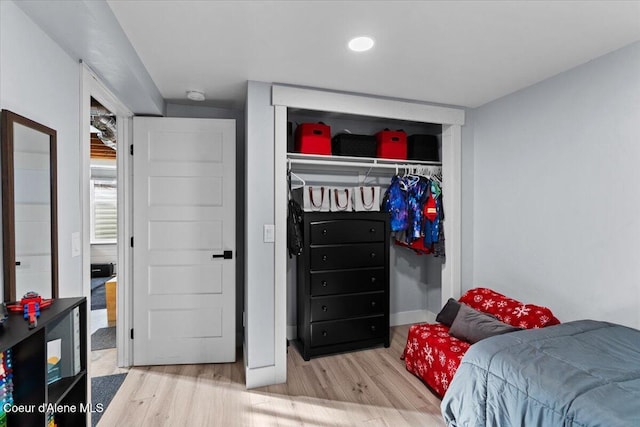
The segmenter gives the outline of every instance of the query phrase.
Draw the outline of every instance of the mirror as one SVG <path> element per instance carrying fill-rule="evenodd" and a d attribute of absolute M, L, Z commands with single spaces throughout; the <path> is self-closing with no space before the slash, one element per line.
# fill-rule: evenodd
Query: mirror
<path fill-rule="evenodd" d="M 35 291 L 44 298 L 58 298 L 57 231 L 56 131 L 43 125 L 7 110 L 1 110 L 1 141 L 3 244 L 4 302 L 18 301 L 28 291 Z"/>

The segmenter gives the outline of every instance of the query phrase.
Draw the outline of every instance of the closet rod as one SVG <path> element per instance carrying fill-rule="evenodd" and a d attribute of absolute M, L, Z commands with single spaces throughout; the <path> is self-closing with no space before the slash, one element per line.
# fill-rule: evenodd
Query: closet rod
<path fill-rule="evenodd" d="M 368 162 L 358 162 L 346 161 L 326 160 L 304 159 L 291 158 L 287 161 L 291 164 L 300 164 L 324 166 L 364 168 L 383 169 L 397 169 L 412 168 L 418 166 L 431 166 L 440 167 L 442 166 L 441 162 L 426 162 L 404 163 L 377 163 L 376 161 Z"/>

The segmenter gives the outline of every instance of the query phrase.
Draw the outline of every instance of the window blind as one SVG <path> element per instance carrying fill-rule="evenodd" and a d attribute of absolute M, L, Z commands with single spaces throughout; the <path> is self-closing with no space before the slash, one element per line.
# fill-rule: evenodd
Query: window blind
<path fill-rule="evenodd" d="M 117 188 L 116 181 L 92 180 L 92 237 L 92 243 L 115 243 L 117 238 Z"/>

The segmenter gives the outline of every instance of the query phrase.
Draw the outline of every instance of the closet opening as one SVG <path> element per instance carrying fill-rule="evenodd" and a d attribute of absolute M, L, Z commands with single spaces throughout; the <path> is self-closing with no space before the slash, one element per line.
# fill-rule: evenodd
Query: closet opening
<path fill-rule="evenodd" d="M 275 218 L 274 301 L 274 381 L 285 381 L 287 377 L 287 356 L 298 352 L 286 350 L 287 338 L 291 338 L 300 320 L 295 307 L 293 293 L 298 290 L 294 284 L 294 264 L 288 259 L 287 240 L 288 169 L 290 164 L 293 172 L 311 182 L 320 174 L 328 185 L 334 182 L 372 182 L 386 185 L 392 175 L 378 176 L 378 171 L 389 167 L 360 167 L 361 159 L 352 160 L 358 166 L 354 171 L 352 163 L 337 167 L 317 169 L 319 165 L 328 166 L 323 163 L 304 165 L 316 170 L 304 171 L 299 168 L 303 163 L 287 154 L 288 139 L 293 136 L 295 123 L 325 121 L 336 130 L 348 129 L 353 133 L 371 134 L 385 128 L 428 133 L 437 137 L 440 159 L 442 163 L 443 205 L 446 218 L 444 222 L 446 258 L 444 264 L 437 260 L 426 261 L 426 255 L 418 256 L 389 247 L 389 252 L 397 252 L 389 257 L 389 324 L 406 324 L 433 320 L 445 301 L 460 294 L 461 184 L 461 130 L 465 115 L 463 110 L 436 106 L 423 103 L 278 85 L 272 85 L 271 101 L 274 109 L 274 172 L 275 176 L 274 199 Z M 389 349 L 381 348 L 385 351 L 391 350 L 402 331 L 393 326 Z M 436 263 L 432 271 L 421 266 Z M 350 357 L 361 352 L 348 352 Z M 397 351 L 398 357 L 402 352 L 401 348 Z"/>
<path fill-rule="evenodd" d="M 385 210 L 378 208 L 394 176 L 404 177 L 410 175 L 414 177 L 435 175 L 442 180 L 442 124 L 430 123 L 294 108 L 287 108 L 287 193 L 299 201 L 304 210 L 303 193 L 311 188 L 326 188 L 325 196 L 332 189 L 338 189 L 345 205 L 347 192 L 351 201 L 350 214 L 330 216 L 326 218 L 356 218 L 370 224 L 371 218 L 356 215 L 355 209 L 368 211 L 374 198 L 380 215 Z M 388 327 L 420 322 L 433 321 L 441 307 L 442 295 L 442 272 L 447 259 L 444 253 L 437 256 L 401 246 L 404 236 L 394 231 L 385 242 L 388 258 L 388 295 L 378 294 L 379 288 L 348 289 L 338 290 L 332 295 L 307 295 L 312 301 L 309 305 L 320 304 L 318 310 L 332 311 L 321 300 L 340 305 L 339 313 L 333 317 L 325 315 L 329 320 L 322 327 L 329 327 L 333 321 L 342 322 L 338 327 L 342 327 L 356 317 L 375 315 L 378 311 L 367 308 L 365 313 L 358 309 L 360 294 L 367 299 L 366 304 L 382 303 L 388 305 Z M 359 136 L 373 136 L 384 129 L 401 130 L 408 135 L 430 135 L 436 141 L 437 159 L 425 160 L 387 159 L 375 156 L 375 146 L 372 151 L 358 152 L 366 147 L 348 147 L 350 140 L 359 145 Z M 300 302 L 300 292 L 304 292 L 304 275 L 319 273 L 301 273 L 298 269 L 300 265 L 298 257 L 287 257 L 286 268 L 286 298 L 287 340 L 296 344 L 293 351 L 300 351 L 301 324 L 317 313 L 304 315 L 304 302 Z M 321 123 L 329 127 L 334 143 L 337 135 L 346 136 L 344 144 L 333 147 L 351 155 L 341 155 L 334 150 L 329 156 L 300 153 L 295 142 L 296 128 L 304 123 Z M 377 264 L 365 268 L 356 261 L 352 266 L 347 262 L 331 270 L 332 277 L 340 277 L 340 271 L 359 280 L 360 275 L 375 275 Z M 365 223 L 354 220 L 343 230 L 345 234 Z M 332 210 L 328 205 L 321 208 L 319 200 L 315 200 L 315 206 L 307 206 L 307 210 Z M 445 199 L 448 191 L 444 184 L 442 191 Z M 363 197 L 363 203 L 356 204 L 358 196 Z M 349 254 L 349 247 L 345 257 L 355 256 Z M 339 338 L 342 346 L 346 339 Z M 367 324 L 367 328 L 376 327 Z"/>

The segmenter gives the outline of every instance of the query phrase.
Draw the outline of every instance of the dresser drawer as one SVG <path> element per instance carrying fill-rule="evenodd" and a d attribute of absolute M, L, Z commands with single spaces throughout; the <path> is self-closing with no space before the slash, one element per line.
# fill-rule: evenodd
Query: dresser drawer
<path fill-rule="evenodd" d="M 384 314 L 386 301 L 386 296 L 385 292 L 376 292 L 372 293 L 343 295 L 322 297 L 316 297 L 311 299 L 311 322 L 358 317 L 380 314 Z"/>
<path fill-rule="evenodd" d="M 385 243 L 368 243 L 366 244 L 332 245 L 313 247 L 310 248 L 310 264 L 311 270 L 321 270 L 365 267 L 384 266 L 385 262 Z"/>
<path fill-rule="evenodd" d="M 316 296 L 349 293 L 383 290 L 387 282 L 384 266 L 371 269 L 349 270 L 318 272 L 312 272 L 310 280 L 311 282 L 311 295 Z"/>
<path fill-rule="evenodd" d="M 325 244 L 346 243 L 375 242 L 385 240 L 385 222 L 373 220 L 359 220 L 337 219 L 335 220 L 330 220 L 314 222 L 310 223 L 310 242 L 312 245 Z"/>
<path fill-rule="evenodd" d="M 311 329 L 311 346 L 319 346 L 328 345 L 351 341 L 363 340 L 375 338 L 383 338 L 388 331 L 388 325 L 385 325 L 385 316 L 376 316 L 346 320 L 342 320 L 312 323 L 310 327 Z"/>

